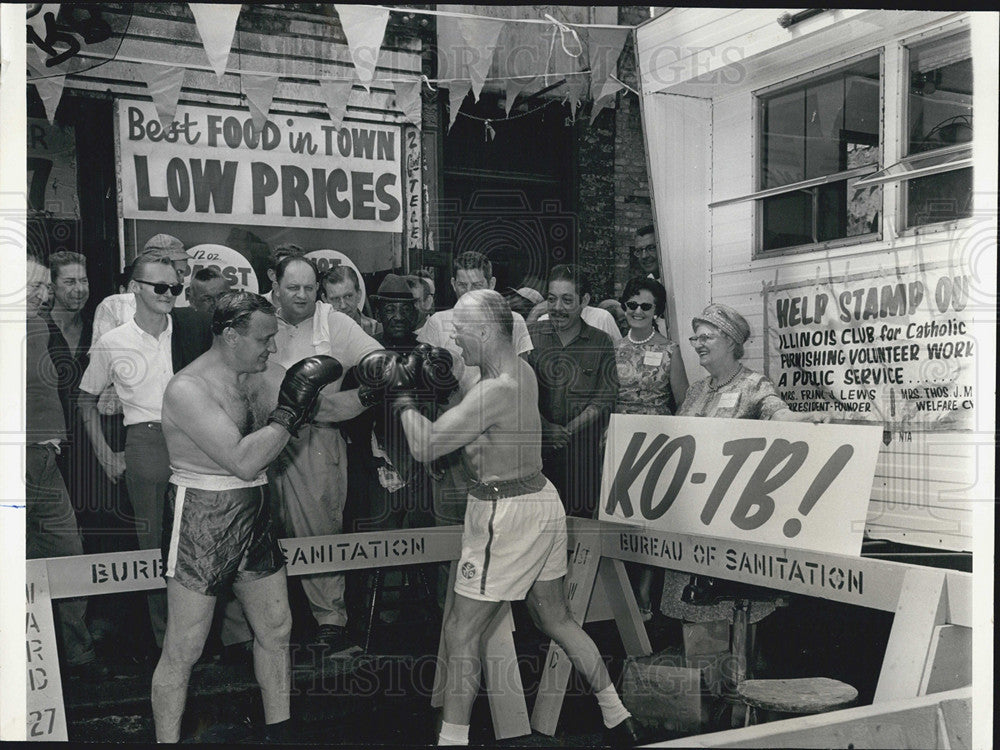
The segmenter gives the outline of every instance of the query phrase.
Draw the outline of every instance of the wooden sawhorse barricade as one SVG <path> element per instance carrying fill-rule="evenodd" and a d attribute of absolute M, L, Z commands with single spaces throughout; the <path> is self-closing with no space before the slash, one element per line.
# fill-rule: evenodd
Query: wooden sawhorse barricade
<path fill-rule="evenodd" d="M 896 613 L 875 695 L 876 704 L 957 688 L 954 666 L 971 652 L 972 575 L 878 560 L 807 552 L 709 537 L 648 531 L 623 525 L 572 518 L 568 522 L 570 563 L 565 586 L 571 614 L 579 623 L 615 619 L 627 655 L 648 656 L 652 650 L 624 569 L 623 560 L 724 578 Z M 51 605 L 53 599 L 163 588 L 158 550 L 28 561 L 27 568 L 27 739 L 64 741 L 67 737 Z M 460 550 L 461 526 L 281 540 L 288 559 L 289 576 L 458 560 Z M 559 647 L 551 643 L 530 721 L 520 685 L 509 607 L 504 607 L 490 626 L 483 648 L 483 670 L 497 739 L 504 739 L 536 732 L 554 735 L 571 670 L 569 660 Z M 443 687 L 439 662 L 431 704 L 442 705 Z"/>

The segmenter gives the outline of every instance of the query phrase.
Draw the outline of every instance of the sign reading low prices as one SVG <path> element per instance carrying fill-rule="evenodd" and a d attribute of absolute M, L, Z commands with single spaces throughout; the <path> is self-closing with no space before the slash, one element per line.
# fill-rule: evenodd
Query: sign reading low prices
<path fill-rule="evenodd" d="M 859 555 L 882 427 L 704 418 L 613 414 L 609 425 L 601 494 L 600 519 L 627 523 L 657 530 L 710 536 L 846 555 Z"/>
<path fill-rule="evenodd" d="M 966 313 L 970 292 L 970 276 L 955 272 L 950 265 L 935 264 L 885 276 L 868 274 L 813 283 L 765 288 L 765 370 L 792 411 L 828 412 L 835 421 L 879 423 L 886 429 L 948 430 L 971 429 L 977 398 L 975 371 L 977 343 L 972 337 L 971 316 Z"/>
<path fill-rule="evenodd" d="M 275 115 L 258 131 L 247 111 L 188 105 L 178 106 L 173 124 L 164 129 L 151 102 L 118 100 L 116 126 L 122 185 L 122 211 L 125 219 L 174 220 L 307 228 L 402 232 L 402 148 L 400 127 L 364 123 L 335 127 L 328 119 Z"/>

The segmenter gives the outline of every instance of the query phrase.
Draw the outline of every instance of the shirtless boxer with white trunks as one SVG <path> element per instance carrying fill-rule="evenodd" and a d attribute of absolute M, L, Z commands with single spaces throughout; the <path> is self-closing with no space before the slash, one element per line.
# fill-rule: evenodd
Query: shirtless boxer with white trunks
<path fill-rule="evenodd" d="M 465 364 L 480 367 L 482 378 L 460 402 L 433 423 L 420 414 L 406 395 L 394 399 L 413 457 L 425 463 L 459 449 L 471 482 L 453 605 L 445 615 L 444 634 L 448 675 L 439 745 L 468 745 L 469 719 L 480 681 L 480 643 L 484 629 L 504 601 L 525 599 L 535 624 L 566 651 L 574 667 L 582 674 L 595 693 L 614 744 L 631 744 L 637 737 L 629 711 L 622 705 L 596 645 L 568 613 L 563 580 L 567 570 L 567 542 L 565 513 L 556 489 L 541 473 L 541 429 L 536 378 L 530 366 L 517 355 L 512 342 L 513 318 L 501 295 L 488 289 L 466 293 L 455 307 L 454 338 Z M 406 390 L 406 369 L 391 363 L 393 388 Z"/>
<path fill-rule="evenodd" d="M 167 589 L 167 623 L 162 653 L 153 676 L 151 694 L 157 742 L 178 742 L 191 669 L 201 653 L 213 616 L 217 595 L 231 587 L 241 603 L 254 634 L 254 670 L 262 692 L 267 738 L 288 738 L 290 690 L 289 638 L 291 626 L 283 555 L 272 532 L 267 499 L 266 467 L 315 411 L 317 418 L 338 420 L 345 400 L 357 400 L 355 393 L 320 397 L 320 389 L 340 378 L 342 366 L 332 357 L 308 357 L 286 370 L 268 361 L 278 329 L 273 306 L 259 295 L 240 291 L 223 294 L 213 315 L 213 347 L 173 377 L 167 386 L 162 407 L 162 423 L 172 471 L 167 501 L 163 556 Z"/>

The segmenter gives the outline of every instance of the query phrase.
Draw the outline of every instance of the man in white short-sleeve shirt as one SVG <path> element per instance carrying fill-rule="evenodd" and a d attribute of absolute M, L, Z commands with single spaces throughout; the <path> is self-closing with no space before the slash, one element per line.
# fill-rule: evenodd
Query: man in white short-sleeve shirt
<path fill-rule="evenodd" d="M 453 371 L 460 383 L 459 393 L 463 395 L 480 379 L 479 367 L 462 365 L 461 351 L 453 339 L 454 329 L 454 309 L 440 311 L 429 317 L 418 335 L 418 341 L 446 349 L 452 354 L 454 363 Z M 470 251 L 461 254 L 455 259 L 451 284 L 458 299 L 466 293 L 475 289 L 494 289 L 497 280 L 492 275 L 492 265 L 486 257 L 479 253 Z M 524 318 L 515 312 L 513 338 L 515 350 L 519 355 L 531 350 L 532 344 Z"/>
<path fill-rule="evenodd" d="M 291 439 L 268 470 L 272 489 L 277 494 L 279 517 L 286 533 L 293 537 L 326 536 L 342 533 L 348 481 L 347 448 L 338 423 L 313 421 L 300 429 L 298 437 Z M 273 340 L 277 350 L 271 359 L 286 368 L 306 357 L 317 355 L 333 356 L 347 370 L 356 365 L 365 354 L 382 349 L 381 345 L 348 316 L 317 300 L 319 273 L 312 259 L 289 253 L 275 267 L 272 301 L 277 309 L 278 332 Z M 304 575 L 302 585 L 318 627 L 314 642 L 321 654 L 330 656 L 358 649 L 347 630 L 348 614 L 345 599 L 345 577 L 343 573 Z M 327 386 L 327 392 L 340 392 L 342 378 Z M 364 410 L 358 401 L 356 412 L 343 414 L 345 419 L 353 418 Z"/>
<path fill-rule="evenodd" d="M 89 364 L 81 380 L 81 415 L 89 438 L 100 463 L 113 483 L 123 475 L 135 514 L 138 541 L 142 549 L 159 547 L 162 527 L 163 499 L 169 477 L 169 461 L 161 427 L 161 405 L 166 386 L 173 375 L 173 321 L 170 314 L 183 286 L 169 260 L 145 254 L 136 261 L 130 286 L 136 305 L 133 317 L 101 336 L 92 346 Z M 116 453 L 108 445 L 101 428 L 97 404 L 98 396 L 112 384 L 123 410 L 126 439 L 124 453 Z M 161 645 L 166 623 L 165 598 L 161 592 L 149 596 L 150 616 L 157 645 Z"/>

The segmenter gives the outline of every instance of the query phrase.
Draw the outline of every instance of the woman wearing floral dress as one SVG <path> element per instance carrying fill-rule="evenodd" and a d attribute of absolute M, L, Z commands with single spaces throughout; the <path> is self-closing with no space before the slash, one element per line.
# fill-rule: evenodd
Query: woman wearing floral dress
<path fill-rule="evenodd" d="M 657 332 L 654 322 L 665 315 L 666 292 L 662 284 L 651 278 L 637 277 L 628 281 L 620 300 L 629 328 L 627 333 L 616 347 L 616 356 L 619 390 L 615 411 L 622 414 L 673 415 L 685 396 L 688 384 L 677 343 Z M 640 570 L 636 594 L 640 612 L 644 621 L 653 619 L 650 598 L 653 568 L 644 565 Z"/>

